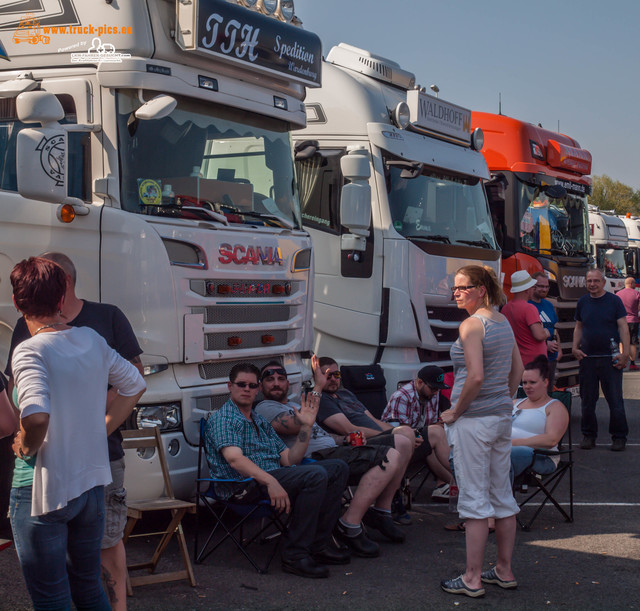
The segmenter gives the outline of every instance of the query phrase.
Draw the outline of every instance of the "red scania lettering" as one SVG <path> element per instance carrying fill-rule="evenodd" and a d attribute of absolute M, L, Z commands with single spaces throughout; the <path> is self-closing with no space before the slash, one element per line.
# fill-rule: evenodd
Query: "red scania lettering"
<path fill-rule="evenodd" d="M 240 245 L 221 244 L 219 248 L 219 263 L 226 264 L 234 263 L 239 265 L 250 263 L 254 265 L 262 264 L 263 265 L 275 265 L 273 264 L 283 265 L 283 260 L 279 248 L 246 246 Z"/>

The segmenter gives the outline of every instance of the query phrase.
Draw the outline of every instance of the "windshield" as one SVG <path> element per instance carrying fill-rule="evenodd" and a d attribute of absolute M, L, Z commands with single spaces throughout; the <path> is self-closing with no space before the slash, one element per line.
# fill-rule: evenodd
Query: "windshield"
<path fill-rule="evenodd" d="M 605 275 L 610 278 L 626 278 L 626 263 L 623 249 L 616 249 L 600 246 L 596 246 L 596 264 L 599 269 L 604 270 Z"/>
<path fill-rule="evenodd" d="M 417 170 L 412 170 L 412 164 L 386 153 L 384 159 L 387 172 L 387 186 L 391 216 L 395 230 L 408 239 L 416 239 L 453 244 L 462 244 L 491 249 L 497 249 L 485 193 L 479 179 L 453 176 L 439 173 L 425 167 L 418 174 L 419 166 L 413 165 Z"/>
<path fill-rule="evenodd" d="M 130 212 L 182 218 L 215 219 L 230 223 L 242 223 L 297 228 L 301 227 L 300 213 L 294 178 L 293 159 L 288 124 L 270 118 L 177 96 L 178 104 L 170 115 L 162 119 L 138 120 L 132 113 L 141 105 L 137 91 L 119 91 L 117 97 L 122 207 Z"/>
<path fill-rule="evenodd" d="M 518 180 L 518 196 L 520 217 L 519 230 L 521 243 L 523 250 L 544 254 L 587 255 L 589 247 L 588 216 L 586 197 L 567 193 L 565 197 L 557 199 L 549 197 L 538 187 Z"/>

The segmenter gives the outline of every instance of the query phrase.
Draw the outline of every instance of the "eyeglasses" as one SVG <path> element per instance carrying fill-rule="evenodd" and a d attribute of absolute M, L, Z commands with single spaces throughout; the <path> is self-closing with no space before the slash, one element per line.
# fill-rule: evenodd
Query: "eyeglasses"
<path fill-rule="evenodd" d="M 263 374 L 262 372 L 261 380 L 263 380 L 268 377 L 278 374 L 286 377 L 288 376 L 287 371 L 283 368 L 271 368 L 264 370 Z"/>
<path fill-rule="evenodd" d="M 244 388 L 248 387 L 253 390 L 257 389 L 260 385 L 257 383 L 251 383 L 240 381 L 242 382 L 235 382 L 231 383 L 234 384 L 240 388 L 244 389 Z"/>
<path fill-rule="evenodd" d="M 341 372 L 339 371 L 334 371 L 326 374 L 327 376 L 327 378 L 341 379 Z"/>
<path fill-rule="evenodd" d="M 455 286 L 451 288 L 451 292 L 455 294 L 456 291 L 463 292 L 470 290 L 473 288 L 477 288 L 477 286 L 475 285 L 468 285 L 464 286 Z"/>

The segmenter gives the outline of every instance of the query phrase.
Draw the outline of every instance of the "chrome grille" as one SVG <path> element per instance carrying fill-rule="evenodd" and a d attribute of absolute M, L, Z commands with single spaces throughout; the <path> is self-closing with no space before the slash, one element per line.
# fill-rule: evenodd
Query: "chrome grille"
<path fill-rule="evenodd" d="M 233 305 L 234 306 L 218 306 L 192 307 L 190 311 L 194 314 L 203 314 L 205 324 L 245 324 L 275 322 L 283 322 L 291 319 L 291 307 L 284 305 L 247 305 L 243 306 Z"/>
<path fill-rule="evenodd" d="M 205 350 L 210 351 L 216 351 L 234 349 L 245 349 L 269 346 L 279 346 L 288 343 L 288 332 L 284 330 L 268 331 L 264 331 L 249 331 L 239 332 L 231 334 L 227 333 L 211 333 L 205 334 Z M 228 341 L 229 336 L 241 338 L 241 343 L 236 346 L 229 346 Z M 267 344 L 262 342 L 262 335 L 271 335 L 275 340 Z"/>
<path fill-rule="evenodd" d="M 204 363 L 198 365 L 199 373 L 201 378 L 207 380 L 221 379 L 228 380 L 230 372 L 233 366 L 239 363 L 245 362 L 249 359 L 240 359 L 242 360 L 220 361 L 215 361 Z M 282 358 L 278 356 L 258 359 L 250 359 L 250 362 L 260 369 L 268 363 L 272 361 L 279 361 L 282 366 L 283 364 Z"/>
<path fill-rule="evenodd" d="M 205 412 L 209 412 L 214 411 L 220 409 L 229 398 L 228 393 L 223 395 L 219 395 L 204 397 L 197 398 L 195 402 L 195 406 L 197 410 Z"/>

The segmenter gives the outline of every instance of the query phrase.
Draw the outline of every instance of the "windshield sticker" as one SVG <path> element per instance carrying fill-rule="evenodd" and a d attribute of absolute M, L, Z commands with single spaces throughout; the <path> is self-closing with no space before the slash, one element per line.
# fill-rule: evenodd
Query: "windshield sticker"
<path fill-rule="evenodd" d="M 73 63 L 90 63 L 97 62 L 98 64 L 105 63 L 122 63 L 123 59 L 127 59 L 131 58 L 131 54 L 117 52 L 115 46 L 110 43 L 102 43 L 101 38 L 95 37 L 92 41 L 91 47 L 85 52 L 79 52 L 71 53 L 70 61 Z"/>
<path fill-rule="evenodd" d="M 142 205 L 153 206 L 160 206 L 162 202 L 162 192 L 159 181 L 148 179 L 138 179 L 138 190 L 140 202 Z"/>

